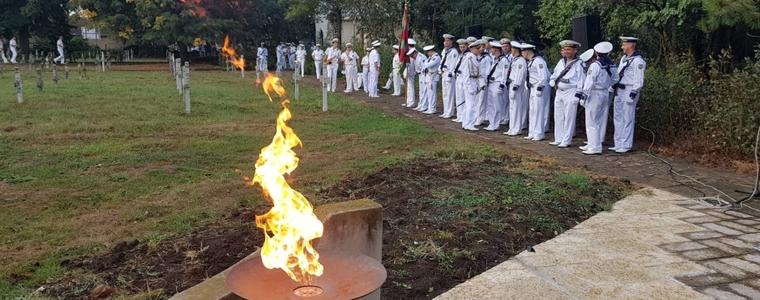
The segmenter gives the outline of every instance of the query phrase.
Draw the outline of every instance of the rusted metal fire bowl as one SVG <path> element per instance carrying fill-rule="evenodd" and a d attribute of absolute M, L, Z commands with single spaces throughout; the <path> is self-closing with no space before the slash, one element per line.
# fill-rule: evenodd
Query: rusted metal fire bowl
<path fill-rule="evenodd" d="M 355 299 L 366 295 L 379 288 L 387 278 L 386 270 L 379 261 L 362 254 L 351 254 L 326 250 L 321 250 L 319 261 L 325 267 L 322 276 L 314 277 L 310 283 L 306 284 L 295 282 L 280 269 L 269 270 L 265 268 L 259 256 L 239 264 L 232 269 L 228 275 L 226 281 L 227 288 L 238 296 L 251 300 L 269 300 L 273 299 L 294 300 L 320 300 L 324 299 L 337 300 L 344 300 Z"/>

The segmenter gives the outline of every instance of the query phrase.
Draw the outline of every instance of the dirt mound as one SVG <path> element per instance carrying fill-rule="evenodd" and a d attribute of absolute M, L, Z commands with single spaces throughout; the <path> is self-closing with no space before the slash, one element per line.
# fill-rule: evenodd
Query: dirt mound
<path fill-rule="evenodd" d="M 170 238 L 157 242 L 132 240 L 118 243 L 106 254 L 85 257 L 66 261 L 61 264 L 71 271 L 46 286 L 46 294 L 67 299 L 88 298 L 91 293 L 106 287 L 113 290 L 113 294 L 122 295 L 130 295 L 149 292 L 165 295 L 171 295 L 188 288 L 222 271 L 254 251 L 263 243 L 263 237 L 253 223 L 254 212 L 246 209 L 232 213 L 230 218 L 222 223 L 205 226 L 189 234 Z"/>

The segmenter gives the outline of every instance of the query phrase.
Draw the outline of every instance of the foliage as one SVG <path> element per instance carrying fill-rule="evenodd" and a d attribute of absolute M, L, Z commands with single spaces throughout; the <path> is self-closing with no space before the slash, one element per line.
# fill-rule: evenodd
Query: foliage
<path fill-rule="evenodd" d="M 760 123 L 760 101 L 756 101 L 760 90 L 760 51 L 756 52 L 756 57 L 752 60 L 747 60 L 742 67 L 733 67 L 731 53 L 725 50 L 720 56 L 709 61 L 707 74 L 702 73 L 688 54 L 678 57 L 669 68 L 652 68 L 647 70 L 647 85 L 643 92 L 638 115 L 640 124 L 655 131 L 658 137 L 657 142 L 670 141 L 676 142 L 691 141 L 686 147 L 699 147 L 691 150 L 700 153 L 711 153 L 730 157 L 750 158 L 753 149 L 755 134 Z"/>

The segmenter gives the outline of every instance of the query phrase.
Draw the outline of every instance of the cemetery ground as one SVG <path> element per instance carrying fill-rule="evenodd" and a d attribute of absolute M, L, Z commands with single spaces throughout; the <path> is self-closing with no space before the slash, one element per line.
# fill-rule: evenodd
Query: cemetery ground
<path fill-rule="evenodd" d="M 0 299 L 31 295 L 38 297 L 128 296 L 161 299 L 187 288 L 228 267 L 262 245 L 262 235 L 253 223 L 253 215 L 265 212 L 269 207 L 258 188 L 249 186 L 244 178 L 251 175 L 259 149 L 270 142 L 280 104 L 269 102 L 249 72 L 244 80 L 235 72 L 198 71 L 191 74 L 193 113 L 186 116 L 172 78 L 166 70 L 96 72 L 90 68 L 88 80 L 79 80 L 75 71 L 55 85 L 47 72 L 44 91 L 37 91 L 33 74 L 24 71 L 24 104 L 16 104 L 11 74 L 6 67 L 0 78 L 0 203 Z M 384 205 L 384 237 L 383 262 L 389 273 L 382 295 L 396 299 L 429 299 L 524 250 L 553 237 L 601 211 L 607 209 L 633 189 L 629 184 L 558 164 L 551 159 L 535 155 L 524 156 L 471 137 L 436 130 L 410 119 L 389 115 L 376 108 L 336 94 L 330 97 L 330 111 L 321 112 L 321 91 L 304 86 L 300 100 L 292 100 L 293 126 L 305 147 L 296 149 L 301 159 L 299 168 L 288 179 L 315 204 L 368 197 Z"/>

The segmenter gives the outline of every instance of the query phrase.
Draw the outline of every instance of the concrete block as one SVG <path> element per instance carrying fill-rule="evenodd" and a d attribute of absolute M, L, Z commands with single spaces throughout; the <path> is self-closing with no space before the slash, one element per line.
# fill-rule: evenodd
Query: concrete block
<path fill-rule="evenodd" d="M 316 208 L 315 213 L 324 224 L 323 237 L 315 241 L 315 247 L 319 250 L 330 249 L 363 254 L 378 260 L 382 260 L 382 206 L 371 200 L 364 199 L 358 200 L 327 204 Z M 172 300 L 237 300 L 241 298 L 231 293 L 225 286 L 226 276 L 234 266 L 260 255 L 258 250 L 233 266 L 201 283 L 171 297 Z M 380 300 L 380 288 L 374 292 L 359 300 Z"/>

